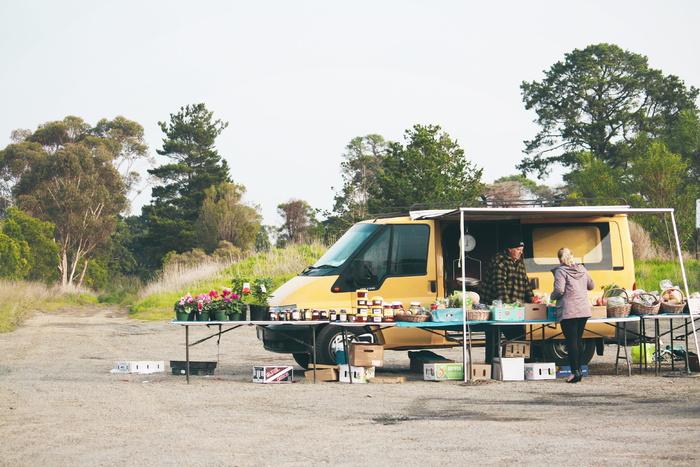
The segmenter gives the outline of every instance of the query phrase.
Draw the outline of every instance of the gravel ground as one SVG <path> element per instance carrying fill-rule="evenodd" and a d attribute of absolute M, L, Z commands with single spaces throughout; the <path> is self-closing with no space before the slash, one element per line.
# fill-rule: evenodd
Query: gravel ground
<path fill-rule="evenodd" d="M 611 370 L 615 350 L 611 347 L 591 364 L 591 375 L 578 384 L 565 384 L 563 380 L 467 384 L 457 381 L 426 382 L 409 372 L 407 352 L 386 352 L 386 365 L 378 375 L 408 377 L 408 382 L 393 384 L 312 383 L 296 365 L 294 384 L 252 384 L 252 365 L 295 365 L 291 357 L 265 352 L 250 326 L 225 334 L 218 345 L 214 338 L 192 348 L 191 360 L 219 361 L 214 376 L 193 376 L 187 385 L 184 376 L 171 375 L 169 360 L 185 360 L 184 330 L 169 322 L 143 322 L 127 318 L 125 311 L 114 307 L 75 307 L 50 313 L 39 312 L 18 330 L 0 336 L 0 466 L 93 466 L 134 465 L 145 466 L 322 465 L 454 465 L 472 462 L 481 464 L 574 465 L 700 465 L 697 441 L 700 431 L 700 379 L 665 369 L 663 376 L 655 377 L 653 371 L 617 376 Z M 166 372 L 143 375 L 109 373 L 117 361 L 165 360 Z M 439 354 L 461 361 L 461 349 L 438 350 Z M 207 336 L 207 329 L 192 329 L 192 340 Z"/>

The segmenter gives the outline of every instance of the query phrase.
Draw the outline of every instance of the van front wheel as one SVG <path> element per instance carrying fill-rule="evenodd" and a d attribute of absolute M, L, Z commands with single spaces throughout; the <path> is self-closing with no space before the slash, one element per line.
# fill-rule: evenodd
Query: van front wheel
<path fill-rule="evenodd" d="M 544 346 L 546 362 L 553 362 L 559 366 L 569 366 L 568 353 L 564 339 L 551 339 L 539 344 Z M 596 350 L 595 339 L 583 339 L 584 346 L 583 353 L 581 357 L 581 365 L 587 365 L 591 360 Z M 537 349 L 531 349 L 537 353 L 533 355 L 531 351 L 531 356 L 537 357 L 541 355 Z"/>
<path fill-rule="evenodd" d="M 318 364 L 332 365 L 336 365 L 336 352 L 343 349 L 342 334 L 342 330 L 337 326 L 324 326 L 318 333 L 316 337 L 316 356 Z M 347 337 L 349 342 L 355 340 L 357 335 L 363 332 L 365 328 L 346 328 Z"/>

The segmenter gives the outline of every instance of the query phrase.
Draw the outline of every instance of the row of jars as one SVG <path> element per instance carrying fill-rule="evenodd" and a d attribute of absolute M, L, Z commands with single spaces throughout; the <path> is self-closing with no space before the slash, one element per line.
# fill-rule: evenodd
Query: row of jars
<path fill-rule="evenodd" d="M 401 302 L 393 302 L 392 304 L 384 303 L 380 306 L 371 306 L 373 307 L 360 306 L 350 309 L 331 309 L 327 310 L 321 309 L 296 309 L 270 310 L 269 320 L 274 321 L 319 321 L 342 322 L 376 323 L 385 322 L 393 322 L 396 314 L 404 313 L 411 314 L 417 314 L 421 312 L 420 302 L 411 302 L 409 309 L 405 311 Z"/>

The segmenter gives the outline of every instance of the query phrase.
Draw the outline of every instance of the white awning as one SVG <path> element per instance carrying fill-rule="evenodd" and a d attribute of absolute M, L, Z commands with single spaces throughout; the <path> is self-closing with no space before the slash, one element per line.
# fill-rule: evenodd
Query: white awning
<path fill-rule="evenodd" d="M 410 211 L 411 220 L 432 219 L 459 220 L 460 213 L 464 213 L 466 220 L 502 220 L 548 218 L 569 218 L 599 216 L 664 213 L 674 213 L 674 208 L 633 208 L 629 206 L 621 206 L 578 206 L 556 207 L 466 207 L 455 209 Z"/>

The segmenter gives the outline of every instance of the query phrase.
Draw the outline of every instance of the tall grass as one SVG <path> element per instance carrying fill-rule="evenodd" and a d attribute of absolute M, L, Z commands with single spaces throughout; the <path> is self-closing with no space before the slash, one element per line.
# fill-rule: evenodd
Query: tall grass
<path fill-rule="evenodd" d="M 182 265 L 164 272 L 158 279 L 147 285 L 139 295 L 139 300 L 131 307 L 131 315 L 139 319 L 152 320 L 173 319 L 173 304 L 187 293 L 197 294 L 230 286 L 234 278 L 269 277 L 272 281 L 274 289 L 301 272 L 304 268 L 314 263 L 327 249 L 325 245 L 318 243 L 310 245 L 292 245 L 282 249 L 274 249 L 269 252 L 250 256 L 238 262 L 229 264 L 218 261 L 203 261 L 199 264 L 187 266 Z"/>
<path fill-rule="evenodd" d="M 59 285 L 53 286 L 48 286 L 42 283 L 19 281 L 12 281 L 0 279 L 0 333 L 14 330 L 18 327 L 37 309 L 48 311 L 57 309 L 63 306 L 74 304 L 81 305 L 89 303 L 96 303 L 97 299 L 93 293 L 86 289 L 71 286 L 63 287 Z"/>
<path fill-rule="evenodd" d="M 660 291 L 660 282 L 663 280 L 671 280 L 673 284 L 678 286 L 684 289 L 682 273 L 679 261 L 675 260 L 671 261 L 665 261 L 657 259 L 651 259 L 649 260 L 641 260 L 635 261 L 635 265 L 637 288 L 643 289 L 648 292 L 656 291 Z M 694 260 L 684 260 L 684 264 L 689 292 L 692 293 L 700 290 L 700 261 Z"/>

